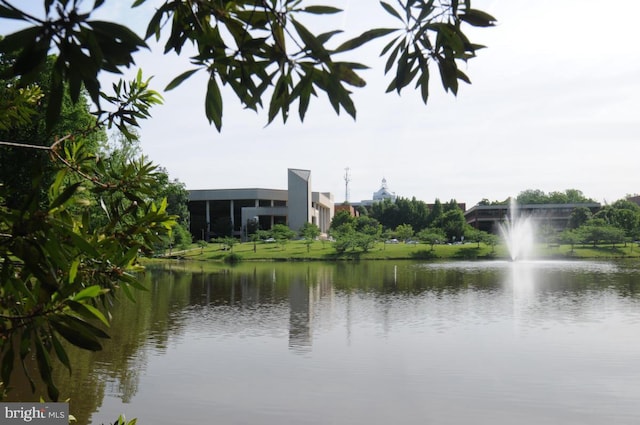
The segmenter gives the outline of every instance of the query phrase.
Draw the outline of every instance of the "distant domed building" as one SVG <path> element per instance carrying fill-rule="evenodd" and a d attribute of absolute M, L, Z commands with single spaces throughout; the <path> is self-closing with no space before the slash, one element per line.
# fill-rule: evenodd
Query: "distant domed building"
<path fill-rule="evenodd" d="M 356 206 L 360 205 L 365 206 L 369 206 L 375 203 L 385 201 L 383 200 L 387 199 L 394 201 L 398 198 L 397 197 L 396 193 L 389 190 L 386 178 L 382 178 L 382 184 L 379 190 L 373 193 L 373 199 L 369 200 L 364 200 L 357 202 L 351 203 L 351 205 Z"/>
<path fill-rule="evenodd" d="M 387 182 L 386 178 L 383 177 L 382 181 L 382 185 L 380 189 L 373 193 L 373 202 L 379 202 L 388 199 L 395 201 L 397 197 L 395 192 L 391 192 L 388 188 Z"/>

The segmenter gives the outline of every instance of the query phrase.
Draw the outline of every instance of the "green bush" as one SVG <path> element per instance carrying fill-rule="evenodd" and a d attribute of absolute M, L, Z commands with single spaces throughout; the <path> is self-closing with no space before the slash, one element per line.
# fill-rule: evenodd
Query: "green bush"
<path fill-rule="evenodd" d="M 243 259 L 241 255 L 232 252 L 230 253 L 224 257 L 223 261 L 228 264 L 235 264 L 241 262 Z"/>

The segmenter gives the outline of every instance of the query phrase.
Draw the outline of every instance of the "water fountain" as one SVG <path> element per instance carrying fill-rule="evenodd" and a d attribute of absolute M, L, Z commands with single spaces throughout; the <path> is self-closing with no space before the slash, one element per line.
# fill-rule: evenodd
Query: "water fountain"
<path fill-rule="evenodd" d="M 511 260 L 514 261 L 528 258 L 532 252 L 534 239 L 534 230 L 530 217 L 522 215 L 520 213 L 515 199 L 511 198 L 509 209 L 504 222 L 500 224 L 500 229 L 510 255 Z"/>

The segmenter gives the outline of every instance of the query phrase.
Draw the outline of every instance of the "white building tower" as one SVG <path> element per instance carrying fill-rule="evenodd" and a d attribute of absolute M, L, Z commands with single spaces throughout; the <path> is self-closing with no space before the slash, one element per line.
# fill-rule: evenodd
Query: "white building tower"
<path fill-rule="evenodd" d="M 383 176 L 381 188 L 377 191 L 373 193 L 373 202 L 379 202 L 385 199 L 390 199 L 393 201 L 395 201 L 397 197 L 395 192 L 391 192 L 388 188 L 387 181 Z"/>

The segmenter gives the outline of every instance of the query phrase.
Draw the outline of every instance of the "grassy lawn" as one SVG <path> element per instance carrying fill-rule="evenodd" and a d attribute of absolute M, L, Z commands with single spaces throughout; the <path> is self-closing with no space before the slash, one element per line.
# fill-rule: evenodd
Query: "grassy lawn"
<path fill-rule="evenodd" d="M 239 243 L 230 250 L 225 250 L 223 244 L 211 243 L 202 248 L 194 244 L 188 250 L 173 250 L 173 257 L 196 261 L 222 261 L 232 253 L 243 260 L 284 261 L 325 260 L 325 261 L 344 260 L 433 259 L 469 260 L 478 259 L 508 259 L 506 248 L 502 243 L 493 248 L 483 244 L 470 243 L 459 245 L 436 245 L 433 250 L 426 244 L 385 244 L 381 242 L 366 253 L 359 250 L 338 254 L 330 242 L 314 241 L 309 247 L 303 240 L 291 241 L 284 244 L 262 242 L 255 244 L 251 242 Z M 619 245 L 613 247 L 609 245 L 596 247 L 577 245 L 573 249 L 568 245 L 554 246 L 540 245 L 536 247 L 535 258 L 582 258 L 586 259 L 603 258 L 640 258 L 640 247 L 634 244 L 627 244 L 627 246 Z"/>

